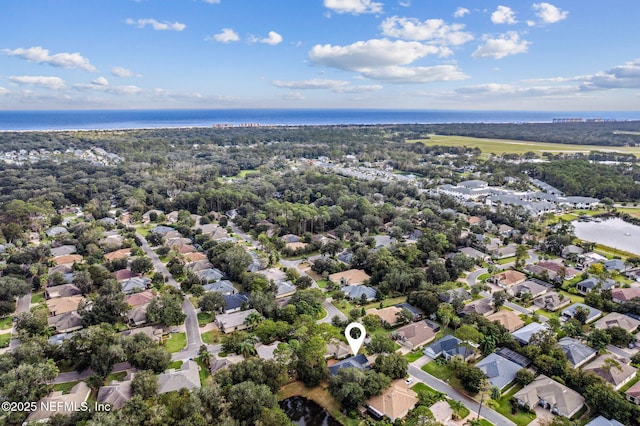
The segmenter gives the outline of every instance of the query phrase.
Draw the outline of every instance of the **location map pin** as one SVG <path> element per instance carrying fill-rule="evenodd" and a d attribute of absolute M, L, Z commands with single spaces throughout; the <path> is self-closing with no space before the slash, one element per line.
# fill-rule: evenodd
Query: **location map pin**
<path fill-rule="evenodd" d="M 361 324 L 356 322 L 352 322 L 346 327 L 345 331 L 345 335 L 352 351 L 355 357 L 356 356 L 364 341 L 366 334 L 365 327 Z M 357 328 L 360 332 L 360 336 L 357 338 L 353 338 L 351 335 L 351 329 Z"/>

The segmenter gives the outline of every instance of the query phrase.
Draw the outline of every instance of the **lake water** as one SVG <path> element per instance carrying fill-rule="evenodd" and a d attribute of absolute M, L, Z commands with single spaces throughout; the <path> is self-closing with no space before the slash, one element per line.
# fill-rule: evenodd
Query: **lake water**
<path fill-rule="evenodd" d="M 585 222 L 573 221 L 572 224 L 575 229 L 575 235 L 579 238 L 586 241 L 602 244 L 606 246 L 640 255 L 640 226 L 634 225 L 626 222 L 618 218 L 613 218 L 597 222 Z"/>
<path fill-rule="evenodd" d="M 340 423 L 332 417 L 324 409 L 314 402 L 303 397 L 295 396 L 286 399 L 280 402 L 281 407 L 294 424 L 301 426 L 340 426 Z"/>

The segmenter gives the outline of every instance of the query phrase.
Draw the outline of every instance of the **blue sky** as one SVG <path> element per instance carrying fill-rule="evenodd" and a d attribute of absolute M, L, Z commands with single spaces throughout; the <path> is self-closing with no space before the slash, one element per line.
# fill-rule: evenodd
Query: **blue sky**
<path fill-rule="evenodd" d="M 639 1 L 619 0 L 484 1 L 480 0 L 31 0 L 3 0 L 0 18 L 0 110 L 66 109 L 209 108 L 370 108 L 480 110 L 639 110 L 640 100 Z"/>

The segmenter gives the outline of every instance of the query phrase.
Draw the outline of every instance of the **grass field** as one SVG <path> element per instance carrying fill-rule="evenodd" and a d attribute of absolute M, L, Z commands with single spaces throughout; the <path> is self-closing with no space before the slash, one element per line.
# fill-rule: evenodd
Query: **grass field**
<path fill-rule="evenodd" d="M 4 330 L 9 329 L 13 326 L 13 317 L 11 316 L 7 316 L 7 317 L 0 319 L 0 329 Z"/>
<path fill-rule="evenodd" d="M 170 338 L 167 340 L 165 345 L 168 352 L 173 353 L 178 352 L 183 349 L 186 345 L 187 341 L 186 340 L 186 333 L 182 332 L 177 333 L 172 333 Z"/>
<path fill-rule="evenodd" d="M 422 351 L 418 351 L 416 352 L 410 352 L 405 355 L 405 357 L 410 363 L 415 361 L 420 358 L 423 354 Z"/>
<path fill-rule="evenodd" d="M 459 380 L 456 376 L 454 371 L 447 365 L 440 365 L 435 361 L 431 361 L 423 366 L 422 370 L 431 375 L 444 381 L 453 387 L 459 390 L 464 390 Z"/>
<path fill-rule="evenodd" d="M 214 318 L 214 315 L 210 313 L 201 312 L 197 314 L 197 315 L 199 326 L 202 327 L 212 322 Z"/>
<path fill-rule="evenodd" d="M 517 392 L 523 388 L 516 385 L 511 388 L 501 397 L 499 401 L 499 405 L 496 409 L 499 413 L 506 417 L 515 423 L 519 426 L 524 426 L 528 424 L 537 417 L 536 415 L 531 413 L 519 412 L 515 414 L 516 415 L 511 414 L 511 405 L 510 400 L 513 395 Z"/>
<path fill-rule="evenodd" d="M 640 147 L 610 147 L 590 145 L 582 145 L 562 144 L 543 142 L 490 139 L 456 136 L 430 135 L 430 139 L 410 140 L 408 142 L 413 143 L 420 142 L 430 146 L 435 145 L 477 147 L 482 151 L 483 156 L 487 156 L 492 153 L 498 155 L 506 153 L 523 154 L 527 152 L 533 152 L 541 156 L 543 152 L 558 153 L 587 153 L 593 151 L 629 153 L 640 157 Z"/>
<path fill-rule="evenodd" d="M 615 209 L 622 213 L 626 213 L 630 215 L 632 217 L 638 219 L 640 219 L 640 208 L 623 207 L 619 207 Z"/>
<path fill-rule="evenodd" d="M 73 387 L 80 382 L 78 381 L 75 381 L 71 382 L 62 383 L 54 384 L 53 386 L 53 390 L 56 391 L 62 391 L 64 395 L 65 394 L 68 394 Z"/>
<path fill-rule="evenodd" d="M 207 331 L 201 334 L 202 339 L 204 344 L 212 344 L 219 343 L 220 339 L 220 332 L 217 330 L 210 330 L 212 331 Z"/>
<path fill-rule="evenodd" d="M 0 334 L 0 348 L 8 347 L 10 343 L 11 335 L 11 333 L 7 333 L 5 334 Z"/>

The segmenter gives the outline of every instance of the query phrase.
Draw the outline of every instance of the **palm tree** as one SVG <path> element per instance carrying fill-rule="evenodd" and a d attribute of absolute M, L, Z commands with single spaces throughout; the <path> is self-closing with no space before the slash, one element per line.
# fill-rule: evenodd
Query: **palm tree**
<path fill-rule="evenodd" d="M 254 341 L 251 339 L 246 339 L 240 343 L 238 347 L 238 351 L 243 357 L 248 358 L 252 356 L 256 355 L 257 352 L 254 346 Z"/>
<path fill-rule="evenodd" d="M 464 408 L 464 404 L 459 400 L 452 400 L 448 402 L 450 406 L 453 411 L 454 417 L 457 420 L 461 419 L 460 418 L 460 413 Z"/>
<path fill-rule="evenodd" d="M 252 312 L 252 313 L 248 315 L 244 322 L 245 324 L 249 326 L 249 328 L 252 328 L 260 322 L 263 318 L 261 314 L 257 312 Z"/>

